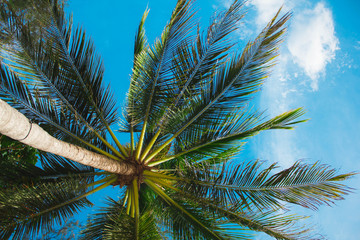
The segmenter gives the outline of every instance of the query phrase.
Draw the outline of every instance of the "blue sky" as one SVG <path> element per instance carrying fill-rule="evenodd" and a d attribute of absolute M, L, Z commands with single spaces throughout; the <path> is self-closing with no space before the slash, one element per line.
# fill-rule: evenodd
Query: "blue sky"
<path fill-rule="evenodd" d="M 338 1 L 334 0 L 254 0 L 248 3 L 248 13 L 235 37 L 245 42 L 253 38 L 282 5 L 283 12 L 292 11 L 293 15 L 286 38 L 283 44 L 278 62 L 272 74 L 255 100 L 260 108 L 265 109 L 270 117 L 295 107 L 304 107 L 307 111 L 306 116 L 310 121 L 297 127 L 295 131 L 274 131 L 261 134 L 252 139 L 245 150 L 247 158 L 257 158 L 271 162 L 279 162 L 281 166 L 287 167 L 299 159 L 310 163 L 320 161 L 336 168 L 342 173 L 360 170 L 360 120 L 360 60 L 360 35 L 359 22 L 360 2 L 353 0 Z M 134 35 L 142 14 L 148 5 L 150 11 L 145 27 L 150 44 L 160 34 L 167 21 L 176 2 L 175 0 L 144 0 L 128 1 L 106 0 L 68 0 L 68 12 L 74 12 L 74 23 L 82 25 L 92 37 L 99 52 L 104 60 L 106 81 L 111 84 L 120 105 L 124 102 L 129 83 L 129 77 L 132 64 Z M 331 240 L 348 240 L 357 239 L 360 234 L 360 200 L 359 189 L 344 201 L 340 201 L 333 207 L 324 206 L 317 212 L 300 212 L 314 216 L 310 220 L 315 229 Z M 213 10 L 222 10 L 232 2 L 227 0 L 198 0 L 197 4 L 202 26 L 206 26 Z M 360 189 L 360 177 L 355 177 L 346 183 L 352 187 Z M 261 235 L 258 239 L 267 239 Z"/>

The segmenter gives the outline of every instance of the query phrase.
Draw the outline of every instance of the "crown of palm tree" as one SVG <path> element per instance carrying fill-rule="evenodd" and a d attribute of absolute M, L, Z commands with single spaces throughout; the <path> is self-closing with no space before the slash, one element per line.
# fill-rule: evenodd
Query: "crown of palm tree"
<path fill-rule="evenodd" d="M 144 13 L 136 33 L 132 74 L 125 107 L 121 118 L 112 91 L 103 84 L 103 65 L 93 45 L 82 28 L 73 28 L 72 21 L 64 12 L 64 3 L 59 0 L 27 0 L 23 1 L 0 1 L 0 80 L 0 97 L 56 138 L 105 156 L 132 170 L 125 174 L 85 166 L 47 152 L 40 152 L 41 168 L 25 164 L 17 166 L 23 177 L 21 183 L 0 190 L 0 238 L 29 239 L 40 231 L 46 231 L 53 225 L 92 203 L 85 197 L 110 185 L 117 186 L 122 196 L 117 200 L 107 199 L 107 206 L 91 217 L 83 236 L 84 239 L 211 239 L 250 239 L 249 230 L 263 232 L 277 239 L 309 239 L 317 237 L 310 229 L 296 224 L 305 217 L 287 214 L 287 203 L 314 209 L 323 204 L 331 204 L 350 192 L 350 188 L 338 183 L 354 174 L 337 175 L 335 170 L 325 165 L 296 163 L 290 168 L 275 172 L 276 163 L 267 167 L 260 161 L 233 160 L 241 150 L 246 139 L 264 130 L 279 129 L 292 129 L 304 112 L 300 107 L 265 121 L 263 113 L 249 108 L 249 101 L 267 77 L 276 57 L 290 14 L 280 15 L 280 10 L 258 36 L 247 44 L 242 52 L 237 52 L 237 46 L 230 34 L 238 29 L 240 20 L 244 17 L 244 1 L 235 1 L 228 10 L 215 14 L 210 25 L 205 32 L 199 31 L 192 0 L 179 0 L 164 31 L 152 46 L 148 45 L 143 26 L 149 10 Z M 129 142 L 125 144 L 119 142 L 111 127 L 121 122 L 119 131 L 129 133 Z"/>

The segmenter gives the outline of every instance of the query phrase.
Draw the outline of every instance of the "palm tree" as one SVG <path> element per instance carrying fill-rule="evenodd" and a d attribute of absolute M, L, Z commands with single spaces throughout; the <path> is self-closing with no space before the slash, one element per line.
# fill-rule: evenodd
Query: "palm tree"
<path fill-rule="evenodd" d="M 287 169 L 275 172 L 276 164 L 265 166 L 263 162 L 233 160 L 239 153 L 247 138 L 265 130 L 278 129 L 292 129 L 294 125 L 305 121 L 298 118 L 304 114 L 301 108 L 292 110 L 267 120 L 260 111 L 254 111 L 248 104 L 253 94 L 259 90 L 273 63 L 291 14 L 280 16 L 280 10 L 254 41 L 250 41 L 241 53 L 236 52 L 236 45 L 230 34 L 237 30 L 244 13 L 243 1 L 235 1 L 228 10 L 216 14 L 204 34 L 198 29 L 192 0 L 179 0 L 160 38 L 150 47 L 146 41 L 144 25 L 148 10 L 144 13 L 136 33 L 132 74 L 126 104 L 121 118 L 111 90 L 103 84 L 103 66 L 91 42 L 82 28 L 73 29 L 72 22 L 64 13 L 64 2 L 59 0 L 28 0 L 20 2 L 3 0 L 0 4 L 1 17 L 0 24 L 1 69 L 0 102 L 0 133 L 40 150 L 41 167 L 24 165 L 19 166 L 22 176 L 21 181 L 10 188 L 0 190 L 0 239 L 30 239 L 41 231 L 45 232 L 82 208 L 91 205 L 87 196 L 110 185 L 119 186 L 120 199 L 107 199 L 107 206 L 91 217 L 83 235 L 84 239 L 216 239 L 250 239 L 249 230 L 260 231 L 278 239 L 310 239 L 317 236 L 306 227 L 297 226 L 297 222 L 305 217 L 287 214 L 288 203 L 314 209 L 342 198 L 352 190 L 338 182 L 349 178 L 353 173 L 339 175 L 326 165 L 297 163 Z M 128 133 L 130 143 L 119 143 L 113 128 L 120 123 L 117 131 Z"/>

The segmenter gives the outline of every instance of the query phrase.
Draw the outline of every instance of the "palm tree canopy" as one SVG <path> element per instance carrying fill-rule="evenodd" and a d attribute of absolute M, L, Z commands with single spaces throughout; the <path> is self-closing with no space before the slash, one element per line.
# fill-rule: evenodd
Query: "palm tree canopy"
<path fill-rule="evenodd" d="M 254 40 L 248 42 L 241 52 L 231 34 L 238 30 L 240 21 L 245 15 L 245 2 L 236 0 L 226 11 L 215 13 L 208 28 L 203 32 L 199 30 L 193 0 L 178 0 L 170 19 L 159 38 L 150 46 L 147 41 L 144 26 L 149 11 L 145 10 L 135 36 L 133 67 L 125 107 L 119 109 L 112 91 L 103 82 L 104 68 L 92 42 L 83 28 L 72 26 L 72 18 L 65 14 L 63 0 L 37 0 L 15 1 L 5 0 L 0 2 L 0 98 L 16 109 L 55 138 L 96 154 L 102 155 L 121 166 L 130 166 L 134 171 L 124 174 L 94 166 L 86 166 L 46 151 L 39 152 L 41 167 L 19 164 L 18 170 L 23 176 L 17 184 L 0 190 L 0 239 L 28 239 L 39 233 L 47 231 L 84 207 L 92 205 L 87 196 L 110 185 L 119 187 L 120 199 L 106 199 L 107 206 L 91 217 L 82 238 L 87 239 L 218 239 L 252 239 L 251 231 L 263 232 L 277 239 L 314 239 L 318 236 L 309 228 L 298 224 L 304 217 L 287 213 L 290 203 L 315 210 L 322 204 L 331 205 L 352 190 L 340 183 L 355 173 L 339 174 L 327 165 L 296 163 L 288 169 L 276 171 L 276 163 L 267 166 L 262 162 L 239 159 L 238 155 L 247 139 L 265 130 L 293 129 L 294 125 L 306 121 L 300 118 L 305 112 L 300 107 L 271 118 L 265 117 L 263 112 L 253 110 L 250 101 L 261 87 L 275 61 L 291 14 L 278 12 Z M 120 143 L 114 130 L 129 133 L 128 143 Z"/>

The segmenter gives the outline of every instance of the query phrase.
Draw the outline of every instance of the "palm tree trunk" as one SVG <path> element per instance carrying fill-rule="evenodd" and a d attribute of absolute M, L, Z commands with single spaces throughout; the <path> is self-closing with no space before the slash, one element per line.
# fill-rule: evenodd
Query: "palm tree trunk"
<path fill-rule="evenodd" d="M 0 133 L 20 142 L 40 150 L 58 155 L 82 164 L 106 171 L 123 175 L 130 175 L 135 173 L 135 167 L 127 163 L 114 160 L 101 154 L 95 153 L 83 148 L 57 139 L 51 136 L 43 129 L 38 125 L 34 123 L 30 123 L 29 119 L 2 100 L 0 98 Z"/>

